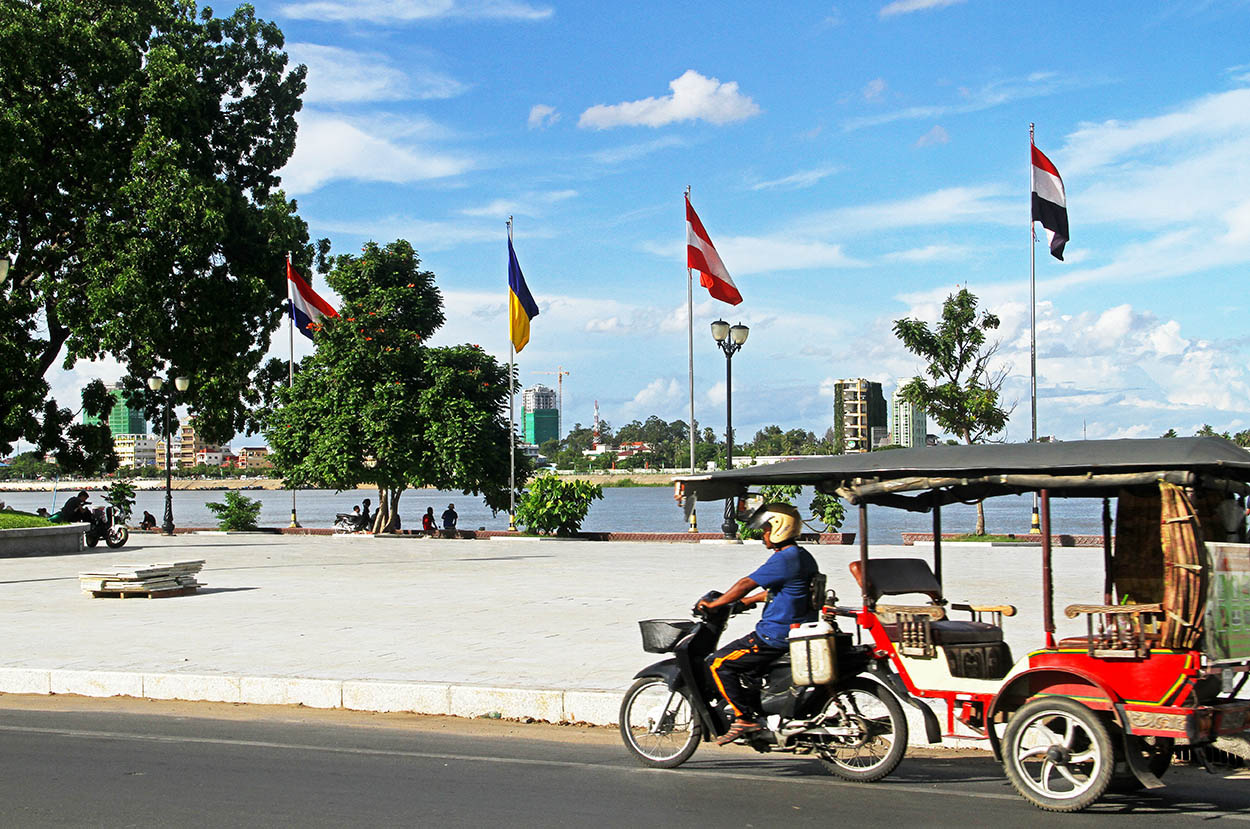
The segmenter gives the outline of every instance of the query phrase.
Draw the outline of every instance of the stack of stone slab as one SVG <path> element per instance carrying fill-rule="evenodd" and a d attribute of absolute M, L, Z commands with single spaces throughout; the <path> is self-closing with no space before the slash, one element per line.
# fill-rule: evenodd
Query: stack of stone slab
<path fill-rule="evenodd" d="M 124 566 L 115 571 L 94 573 L 79 573 L 81 591 L 96 597 L 143 597 L 156 598 L 187 594 L 204 585 L 195 578 L 205 564 L 205 560 L 190 560 L 135 566 Z"/>

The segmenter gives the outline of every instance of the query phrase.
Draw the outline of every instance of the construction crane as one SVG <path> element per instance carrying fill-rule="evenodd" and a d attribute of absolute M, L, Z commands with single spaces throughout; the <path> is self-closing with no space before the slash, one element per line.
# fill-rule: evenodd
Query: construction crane
<path fill-rule="evenodd" d="M 558 416 L 557 429 L 558 433 L 557 438 L 563 440 L 562 411 L 562 382 L 564 376 L 568 376 L 570 372 L 563 370 L 562 366 L 558 366 L 556 371 L 537 371 L 531 373 L 543 375 L 553 375 L 557 376 L 558 395 Z"/>

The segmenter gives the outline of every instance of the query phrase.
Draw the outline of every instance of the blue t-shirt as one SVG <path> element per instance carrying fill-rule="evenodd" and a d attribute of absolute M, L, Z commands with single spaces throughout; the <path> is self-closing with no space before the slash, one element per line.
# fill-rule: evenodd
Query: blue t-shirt
<path fill-rule="evenodd" d="M 818 571 L 818 566 L 812 555 L 802 547 L 791 545 L 773 552 L 767 561 L 748 577 L 769 592 L 769 600 L 755 629 L 760 639 L 770 647 L 787 648 L 789 631 L 792 624 L 817 620 L 817 612 L 812 607 L 809 592 L 810 580 Z"/>

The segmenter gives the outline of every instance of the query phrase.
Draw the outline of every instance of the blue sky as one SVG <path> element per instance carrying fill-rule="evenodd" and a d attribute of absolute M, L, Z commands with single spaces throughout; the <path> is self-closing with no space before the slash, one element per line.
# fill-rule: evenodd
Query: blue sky
<path fill-rule="evenodd" d="M 1249 427 L 1244 288 L 1250 249 L 1250 9 L 1246 2 L 1073 3 L 930 0 L 705 4 L 422 0 L 264 0 L 256 12 L 283 27 L 291 56 L 311 69 L 297 148 L 283 179 L 315 237 L 330 237 L 337 252 L 352 252 L 367 240 L 412 242 L 444 291 L 448 320 L 438 342 L 474 342 L 507 360 L 505 218 L 514 214 L 516 251 L 541 312 L 519 364 L 522 384 L 555 383 L 541 372 L 565 368 L 564 424 L 590 423 L 594 400 L 613 426 L 648 415 L 684 420 L 688 410 L 683 189 L 692 186 L 692 201 L 746 301 L 731 309 L 694 287 L 696 418 L 724 430 L 724 360 L 707 331 L 716 316 L 751 325 L 751 338 L 734 360 L 734 415 L 739 439 L 770 423 L 822 432 L 832 423 L 831 380 L 862 375 L 892 387 L 923 368 L 891 335 L 892 320 L 907 316 L 936 319 L 943 298 L 964 284 L 1002 319 L 999 357 L 1009 369 L 1010 440 L 1028 439 L 1029 126 L 1066 181 L 1072 239 L 1062 264 L 1037 245 L 1039 433 L 1070 439 L 1190 433 L 1204 423 L 1232 431 Z"/>

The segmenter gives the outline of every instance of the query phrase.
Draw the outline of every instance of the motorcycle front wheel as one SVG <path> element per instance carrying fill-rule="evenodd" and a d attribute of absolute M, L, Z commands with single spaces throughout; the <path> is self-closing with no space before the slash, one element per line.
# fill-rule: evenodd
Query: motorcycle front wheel
<path fill-rule="evenodd" d="M 127 542 L 129 535 L 129 531 L 127 527 L 118 525 L 109 528 L 105 539 L 107 546 L 114 549 L 122 547 Z"/>
<path fill-rule="evenodd" d="M 643 677 L 636 681 L 626 693 L 621 706 L 619 718 L 620 731 L 626 747 L 644 765 L 655 768 L 675 768 L 688 760 L 696 750 L 702 734 L 702 727 L 693 709 L 686 688 L 671 690 L 665 680 L 657 677 Z"/>
<path fill-rule="evenodd" d="M 847 729 L 847 736 L 828 736 L 817 750 L 825 769 L 833 775 L 855 782 L 873 782 L 890 774 L 902 761 L 908 742 L 908 725 L 901 705 L 890 691 L 876 682 L 857 678 L 839 686 L 824 707 L 824 727 L 832 729 Z"/>

